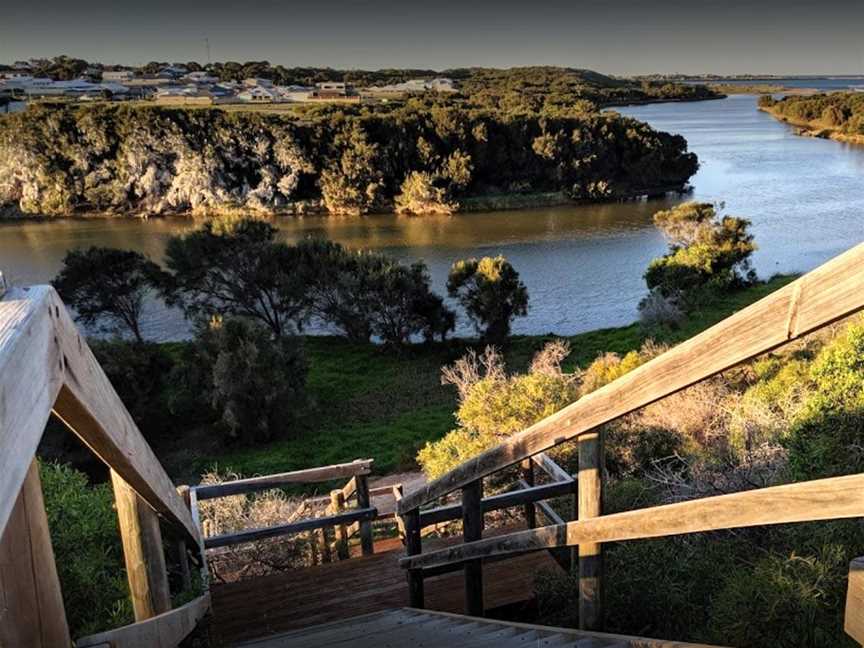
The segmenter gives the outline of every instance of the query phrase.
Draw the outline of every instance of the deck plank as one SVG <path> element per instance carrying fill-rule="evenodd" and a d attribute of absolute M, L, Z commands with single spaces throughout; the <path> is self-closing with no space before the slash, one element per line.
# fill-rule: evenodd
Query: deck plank
<path fill-rule="evenodd" d="M 212 585 L 214 637 L 228 644 L 405 606 L 408 601 L 407 578 L 397 561 L 405 555 L 400 541 L 385 540 L 375 543 L 376 554 L 234 583 Z M 484 566 L 484 593 L 487 610 L 528 600 L 533 596 L 534 575 L 542 569 L 560 571 L 560 567 L 547 552 L 537 552 Z M 464 613 L 464 576 L 460 571 L 429 578 L 426 582 L 426 605 L 429 610 Z M 461 537 L 427 542 L 431 549 L 461 542 Z"/>

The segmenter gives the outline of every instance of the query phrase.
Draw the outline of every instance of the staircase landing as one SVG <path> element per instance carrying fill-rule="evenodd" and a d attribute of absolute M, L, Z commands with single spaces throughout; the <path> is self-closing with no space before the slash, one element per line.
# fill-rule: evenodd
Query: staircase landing
<path fill-rule="evenodd" d="M 214 636 L 228 644 L 401 607 L 409 600 L 406 573 L 397 562 L 405 555 L 404 548 L 398 539 L 375 542 L 375 554 L 233 583 L 211 585 Z M 504 561 L 490 563 L 484 566 L 484 601 L 488 610 L 533 599 L 534 580 L 538 571 L 562 569 L 548 552 L 535 552 Z M 460 613 L 465 610 L 463 572 L 458 571 L 425 579 L 425 606 L 431 610 Z M 430 549 L 462 541 L 458 537 L 441 540 L 423 540 Z M 514 529 L 504 528 L 495 532 L 506 532 Z"/>

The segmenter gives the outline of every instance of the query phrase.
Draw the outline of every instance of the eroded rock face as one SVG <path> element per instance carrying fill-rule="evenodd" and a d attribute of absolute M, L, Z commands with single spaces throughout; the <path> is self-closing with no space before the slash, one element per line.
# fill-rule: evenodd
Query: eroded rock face
<path fill-rule="evenodd" d="M 228 113 L 218 110 L 126 106 L 110 104 L 61 108 L 35 108 L 0 119 L 0 210 L 60 216 L 88 212 L 128 214 L 196 214 L 243 211 L 267 214 L 300 213 L 323 208 L 331 213 L 353 215 L 395 208 L 414 213 L 455 211 L 461 198 L 482 195 L 490 186 L 519 187 L 521 193 L 560 191 L 577 200 L 614 200 L 656 187 L 682 188 L 699 165 L 681 137 L 657 132 L 645 124 L 613 114 L 589 113 L 550 118 L 534 115 L 506 116 L 491 112 L 459 110 L 455 108 L 401 109 L 382 115 L 325 114 L 310 121 L 257 113 Z"/>

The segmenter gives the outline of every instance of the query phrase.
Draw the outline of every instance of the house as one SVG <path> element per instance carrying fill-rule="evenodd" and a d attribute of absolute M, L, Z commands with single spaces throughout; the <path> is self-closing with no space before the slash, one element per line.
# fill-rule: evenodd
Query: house
<path fill-rule="evenodd" d="M 31 64 L 27 61 L 22 61 L 20 60 L 13 63 L 12 68 L 20 72 L 24 72 L 28 71 L 32 69 Z"/>
<path fill-rule="evenodd" d="M 106 82 L 122 83 L 134 79 L 134 73 L 130 70 L 103 70 L 102 75 L 102 80 Z"/>
<path fill-rule="evenodd" d="M 343 82 L 322 82 L 317 84 L 314 92 L 310 95 L 309 100 L 316 101 L 334 101 L 344 103 L 349 103 L 360 102 L 361 98 L 354 90 L 352 86 Z"/>
<path fill-rule="evenodd" d="M 279 95 L 282 101 L 291 102 L 304 102 L 309 101 L 310 97 L 315 89 L 311 87 L 292 85 L 290 86 L 275 86 L 274 89 Z"/>
<path fill-rule="evenodd" d="M 273 85 L 272 81 L 262 78 L 247 78 L 243 80 L 243 86 L 248 88 L 255 87 L 260 87 L 271 88 Z"/>
<path fill-rule="evenodd" d="M 157 77 L 165 79 L 179 79 L 188 73 L 187 69 L 183 66 L 166 66 L 157 72 Z"/>
<path fill-rule="evenodd" d="M 197 84 L 214 84 L 219 81 L 218 77 L 212 76 L 207 71 L 199 71 L 189 72 L 183 76 L 183 80 Z"/>
<path fill-rule="evenodd" d="M 237 99 L 243 102 L 254 103 L 272 103 L 281 101 L 282 99 L 279 93 L 273 88 L 259 86 L 246 89 L 235 96 Z"/>

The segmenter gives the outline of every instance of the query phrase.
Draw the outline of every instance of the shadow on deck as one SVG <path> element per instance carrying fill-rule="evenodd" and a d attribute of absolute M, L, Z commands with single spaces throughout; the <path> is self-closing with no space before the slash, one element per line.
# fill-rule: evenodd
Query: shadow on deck
<path fill-rule="evenodd" d="M 375 554 L 240 582 L 212 585 L 213 623 L 212 636 L 223 645 L 404 606 L 409 599 L 406 574 L 397 561 L 406 554 L 398 538 L 375 542 Z M 506 561 L 491 563 L 484 567 L 484 600 L 487 611 L 532 600 L 535 575 L 542 570 L 562 570 L 548 552 L 534 552 Z M 426 609 L 445 612 L 462 613 L 465 609 L 463 572 L 458 571 L 425 579 Z M 430 549 L 462 543 L 462 536 L 439 540 L 427 540 Z M 500 529 L 504 533 L 515 529 Z"/>

